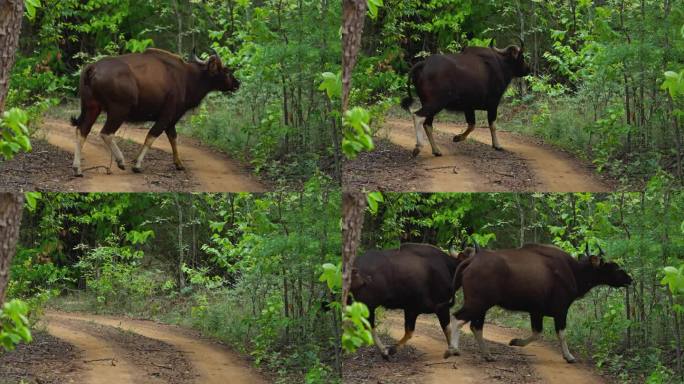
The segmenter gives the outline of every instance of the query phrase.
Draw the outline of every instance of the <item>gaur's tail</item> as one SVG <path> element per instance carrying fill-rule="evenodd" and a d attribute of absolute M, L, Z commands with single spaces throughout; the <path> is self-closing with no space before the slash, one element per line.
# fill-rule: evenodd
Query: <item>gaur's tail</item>
<path fill-rule="evenodd" d="M 72 116 L 70 118 L 72 126 L 76 127 L 80 126 L 83 121 L 85 117 L 86 109 L 85 101 L 87 97 L 92 97 L 92 90 L 90 89 L 90 85 L 92 73 L 93 66 L 89 65 L 82 71 L 79 86 L 79 92 L 81 100 L 81 111 L 79 117 Z"/>
<path fill-rule="evenodd" d="M 401 100 L 401 107 L 407 111 L 411 112 L 409 109 L 413 102 L 413 97 L 411 92 L 411 88 L 412 84 L 416 82 L 417 77 L 424 66 L 425 62 L 422 61 L 415 64 L 411 69 L 408 74 L 407 85 L 407 97 Z"/>
<path fill-rule="evenodd" d="M 455 272 L 452 282 L 450 294 L 450 299 L 447 306 L 452 307 L 455 303 L 455 295 L 457 291 L 461 288 L 462 284 L 462 275 L 465 268 L 469 265 L 471 261 L 470 259 L 466 259 L 460 263 Z M 441 303 L 440 306 L 445 303 Z"/>

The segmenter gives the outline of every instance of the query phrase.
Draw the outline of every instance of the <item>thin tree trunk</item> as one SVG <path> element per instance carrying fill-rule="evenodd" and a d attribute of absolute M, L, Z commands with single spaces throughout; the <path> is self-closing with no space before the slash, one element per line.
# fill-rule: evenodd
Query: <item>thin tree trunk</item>
<path fill-rule="evenodd" d="M 183 270 L 184 259 L 183 248 L 183 217 L 182 206 L 178 194 L 174 194 L 178 217 L 178 253 L 179 251 L 178 260 L 178 286 L 181 291 L 185 286 L 185 282 Z"/>
<path fill-rule="evenodd" d="M 342 80 L 343 86 L 342 109 L 343 112 L 348 109 L 349 97 L 351 86 L 353 68 L 355 67 L 359 50 L 361 46 L 361 42 L 367 5 L 367 0 L 343 0 L 343 28 L 342 32 L 343 48 L 343 76 Z"/>
<path fill-rule="evenodd" d="M 182 0 L 174 0 L 173 2 L 177 25 L 177 53 L 182 53 L 183 28 L 182 15 L 179 2 Z"/>
<path fill-rule="evenodd" d="M 23 13 L 23 0 L 0 0 L 0 112 L 4 112 L 6 94 L 8 89 L 10 73 L 14 63 L 15 51 L 18 45 Z"/>
<path fill-rule="evenodd" d="M 342 228 L 343 238 L 343 248 L 342 252 L 343 258 L 343 290 L 341 299 L 341 303 L 345 305 L 348 297 L 351 284 L 351 272 L 353 263 L 360 241 L 364 215 L 364 211 L 366 204 L 366 198 L 365 194 L 358 192 L 345 192 L 343 195 L 343 224 Z"/>
<path fill-rule="evenodd" d="M 22 216 L 23 198 L 23 194 L 17 193 L 0 193 L 0 306 L 4 302 L 5 292 L 9 277 L 9 271 L 12 259 L 14 257 L 16 246 L 19 236 L 19 232 Z"/>

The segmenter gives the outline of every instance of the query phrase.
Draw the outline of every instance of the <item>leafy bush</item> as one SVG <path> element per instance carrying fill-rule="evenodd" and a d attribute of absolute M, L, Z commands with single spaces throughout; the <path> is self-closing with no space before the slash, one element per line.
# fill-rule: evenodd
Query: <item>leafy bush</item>
<path fill-rule="evenodd" d="M 10 272 L 11 279 L 8 285 L 8 297 L 29 298 L 47 291 L 55 290 L 59 292 L 75 281 L 73 277 L 73 272 L 67 267 L 57 267 L 47 255 L 54 250 L 53 243 L 49 243 L 42 247 L 34 249 L 30 249 L 19 247 L 13 260 Z"/>
<path fill-rule="evenodd" d="M 28 122 L 28 116 L 26 112 L 17 108 L 13 108 L 8 111 L 5 111 L 0 119 L 0 155 L 6 159 L 10 159 L 21 150 L 28 151 L 32 149 L 28 135 L 29 135 L 27 126 Z"/>
<path fill-rule="evenodd" d="M 0 311 L 0 345 L 6 350 L 12 350 L 22 341 L 30 343 L 32 339 L 29 327 L 29 321 L 27 317 L 29 310 L 29 306 L 21 300 L 15 299 L 5 303 Z"/>
<path fill-rule="evenodd" d="M 165 281 L 162 274 L 158 271 L 141 268 L 140 263 L 144 255 L 142 251 L 136 250 L 127 245 L 120 245 L 116 236 L 112 236 L 107 241 L 107 245 L 97 247 L 90 249 L 82 244 L 79 248 L 86 251 L 82 258 L 75 265 L 86 280 L 86 289 L 93 294 L 99 307 L 103 309 L 110 307 L 128 308 L 134 310 L 144 306 L 147 300 L 161 292 Z"/>

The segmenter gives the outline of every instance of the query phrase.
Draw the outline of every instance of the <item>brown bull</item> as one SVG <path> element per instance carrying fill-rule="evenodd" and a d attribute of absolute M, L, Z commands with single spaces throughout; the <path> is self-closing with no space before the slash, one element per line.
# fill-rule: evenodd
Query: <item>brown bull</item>
<path fill-rule="evenodd" d="M 448 254 L 437 247 L 427 244 L 404 243 L 399 249 L 371 250 L 356 258 L 352 272 L 352 281 L 351 290 L 354 300 L 365 303 L 369 310 L 369 320 L 374 341 L 383 358 L 387 359 L 411 338 L 419 315 L 433 313 L 437 315 L 448 343 L 451 332 L 450 328 L 449 307 L 453 305 L 454 291 L 452 286 L 454 273 L 460 262 L 468 257 L 473 248 L 467 248 L 458 255 L 453 249 Z M 375 330 L 375 309 L 380 306 L 390 309 L 402 309 L 404 313 L 405 334 L 397 344 L 387 349 L 378 337 Z"/>
<path fill-rule="evenodd" d="M 606 285 L 614 287 L 625 287 L 631 284 L 632 278 L 615 263 L 603 261 L 603 250 L 598 256 L 589 254 L 588 244 L 584 256 L 578 260 L 555 246 L 535 244 L 529 244 L 517 249 L 491 250 L 481 250 L 461 264 L 454 276 L 454 289 L 463 288 L 464 304 L 453 316 L 456 320 L 456 326 L 452 328 L 451 344 L 445 354 L 445 358 L 459 354 L 458 348 L 460 328 L 468 322 L 487 362 L 493 360 L 483 340 L 482 331 L 486 313 L 492 306 L 498 306 L 508 310 L 529 312 L 531 321 L 532 335 L 525 339 L 512 339 L 510 345 L 522 347 L 539 338 L 542 330 L 544 316 L 553 317 L 558 338 L 560 342 L 563 356 L 568 363 L 574 363 L 575 359 L 569 351 L 565 338 L 566 319 L 569 307 L 576 300 L 582 297 L 591 289 L 599 285 Z"/>
<path fill-rule="evenodd" d="M 230 69 L 224 67 L 216 51 L 207 61 L 200 61 L 194 54 L 191 62 L 186 62 L 177 55 L 158 49 L 148 49 L 142 53 L 137 53 L 105 58 L 86 66 L 81 73 L 80 84 L 81 113 L 78 118 L 72 117 L 72 125 L 76 127 L 75 153 L 73 167 L 76 176 L 82 176 L 81 163 L 81 152 L 84 142 L 99 114 L 104 110 L 108 115 L 100 135 L 113 155 L 120 169 L 125 169 L 125 162 L 122 154 L 112 137 L 124 122 L 134 122 L 155 121 L 147 136 L 144 144 L 137 156 L 133 171 L 141 172 L 142 162 L 146 153 L 156 139 L 162 132 L 166 133 L 172 148 L 175 166 L 179 170 L 185 169 L 177 152 L 175 125 L 186 111 L 199 105 L 203 98 L 211 91 L 236 91 L 240 85 Z"/>
<path fill-rule="evenodd" d="M 504 49 L 499 49 L 490 44 L 490 47 L 466 47 L 461 53 L 448 55 L 436 54 L 416 64 L 410 71 L 407 90 L 408 94 L 401 102 L 402 107 L 408 111 L 413 101 L 411 93 L 411 82 L 415 85 L 416 90 L 421 102 L 421 108 L 413 113 L 417 142 L 412 156 L 418 156 L 423 145 L 423 129 L 427 135 L 435 156 L 441 156 L 441 152 L 435 143 L 433 137 L 433 119 L 441 110 L 458 111 L 464 112 L 468 127 L 465 132 L 452 138 L 454 142 L 465 140 L 475 127 L 475 110 L 486 110 L 487 112 L 493 147 L 498 150 L 502 149 L 497 140 L 495 122 L 500 101 L 512 78 L 527 76 L 530 72 L 530 67 L 524 60 L 524 45 L 521 39 L 521 46 L 511 45 Z"/>

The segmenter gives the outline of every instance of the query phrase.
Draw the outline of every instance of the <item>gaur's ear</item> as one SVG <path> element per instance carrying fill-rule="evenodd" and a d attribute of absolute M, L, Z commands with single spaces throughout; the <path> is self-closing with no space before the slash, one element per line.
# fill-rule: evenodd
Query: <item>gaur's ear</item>
<path fill-rule="evenodd" d="M 514 46 L 510 46 L 507 48 L 507 52 L 506 52 L 508 56 L 516 60 L 518 59 L 520 54 L 521 54 L 521 50 L 518 47 Z"/>
<path fill-rule="evenodd" d="M 463 250 L 463 252 L 459 255 L 459 259 L 462 260 L 464 260 L 473 256 L 476 254 L 476 249 L 475 249 L 471 247 L 468 247 Z"/>
<path fill-rule="evenodd" d="M 208 64 L 208 70 L 211 75 L 214 75 L 220 72 L 222 67 L 221 64 L 220 59 L 216 56 L 211 56 L 208 61 L 207 66 Z"/>
<path fill-rule="evenodd" d="M 590 261 L 593 267 L 598 267 L 601 265 L 602 261 L 600 257 L 593 255 L 591 256 L 590 257 Z"/>

